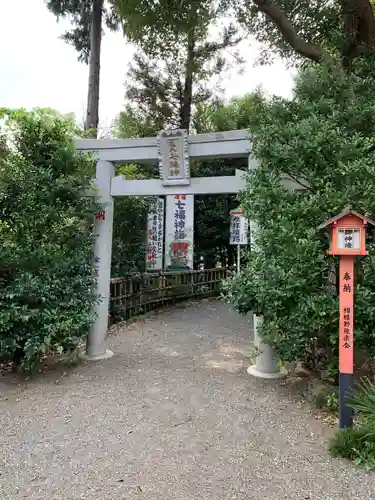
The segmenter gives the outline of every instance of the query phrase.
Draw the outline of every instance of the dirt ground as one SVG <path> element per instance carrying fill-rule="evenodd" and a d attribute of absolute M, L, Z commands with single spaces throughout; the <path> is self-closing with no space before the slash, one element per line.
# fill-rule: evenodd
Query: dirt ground
<path fill-rule="evenodd" d="M 325 448 L 329 436 L 333 430 L 314 418 L 307 405 L 291 395 L 284 382 L 265 382 L 250 377 L 246 372 L 252 335 L 251 320 L 239 316 L 220 301 L 213 300 L 176 307 L 120 329 L 110 336 L 109 343 L 116 355 L 111 359 L 62 369 L 26 380 L 10 375 L 0 378 L 0 500 L 7 500 L 92 500 L 146 499 L 151 500 L 369 500 L 375 496 L 375 475 L 355 468 L 352 464 L 329 458 Z"/>

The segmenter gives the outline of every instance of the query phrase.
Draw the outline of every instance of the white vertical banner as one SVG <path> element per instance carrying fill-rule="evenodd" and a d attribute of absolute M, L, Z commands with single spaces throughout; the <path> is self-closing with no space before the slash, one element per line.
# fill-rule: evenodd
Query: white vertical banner
<path fill-rule="evenodd" d="M 147 224 L 147 245 L 146 268 L 147 271 L 161 270 L 163 267 L 163 249 L 164 227 L 164 198 L 157 198 L 148 215 Z"/>
<path fill-rule="evenodd" d="M 168 195 L 166 198 L 166 219 L 165 242 L 165 269 L 193 269 L 193 246 L 194 224 L 194 195 Z"/>
<path fill-rule="evenodd" d="M 249 223 L 248 219 L 244 216 L 244 212 L 240 209 L 231 211 L 230 224 L 230 244 L 235 245 L 248 245 L 248 239 Z"/>

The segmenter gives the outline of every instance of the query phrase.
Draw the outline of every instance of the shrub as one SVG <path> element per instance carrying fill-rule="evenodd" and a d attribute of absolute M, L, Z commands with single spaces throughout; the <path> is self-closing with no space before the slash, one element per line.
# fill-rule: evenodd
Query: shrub
<path fill-rule="evenodd" d="M 364 377 L 359 381 L 358 381 L 350 397 L 350 405 L 356 410 L 362 414 L 375 429 L 375 385 L 368 377 Z"/>
<path fill-rule="evenodd" d="M 38 110 L 28 113 L 23 111 L 9 112 L 3 117 L 2 133 L 6 140 L 6 152 L 0 159 L 0 356 L 21 364 L 26 369 L 31 369 L 42 356 L 51 352 L 63 352 L 74 348 L 86 334 L 93 319 L 91 309 L 95 299 L 95 277 L 91 263 L 93 238 L 92 227 L 95 213 L 100 208 L 93 198 L 85 196 L 94 173 L 94 166 L 90 158 L 75 151 L 71 124 L 45 110 Z"/>
<path fill-rule="evenodd" d="M 337 360 L 338 330 L 338 299 L 336 289 L 337 259 L 327 255 L 328 237 L 316 230 L 318 225 L 339 212 L 349 203 L 359 212 L 370 215 L 375 213 L 375 152 L 372 146 L 375 133 L 375 80 L 343 75 L 320 66 L 311 68 L 300 74 L 292 101 L 274 97 L 271 101 L 264 100 L 261 111 L 252 115 L 250 127 L 254 134 L 254 155 L 260 159 L 260 167 L 249 172 L 247 187 L 239 197 L 248 217 L 257 222 L 259 229 L 256 245 L 248 255 L 248 263 L 241 275 L 233 277 L 225 286 L 226 299 L 240 312 L 256 311 L 264 315 L 261 334 L 284 361 L 308 360 L 313 337 L 331 349 Z M 356 346 L 365 348 L 370 358 L 375 354 L 375 243 L 369 234 L 368 243 L 369 257 L 357 259 L 356 280 L 356 314 L 355 318 Z M 284 185 L 285 177 L 296 180 L 297 189 L 293 191 Z"/>
<path fill-rule="evenodd" d="M 355 462 L 355 464 L 370 469 L 375 468 L 375 444 L 374 429 L 366 426 L 362 426 L 357 428 L 349 428 L 337 431 L 329 444 L 329 452 L 334 458 L 341 457 Z"/>
<path fill-rule="evenodd" d="M 315 399 L 315 404 L 316 408 L 334 413 L 337 413 L 339 408 L 339 403 L 338 398 L 337 391 L 332 391 L 332 389 L 327 387 L 326 389 L 331 391 L 327 394 L 323 393 L 325 392 L 318 393 Z"/>
<path fill-rule="evenodd" d="M 346 429 L 337 431 L 330 443 L 329 450 L 332 456 L 346 458 L 352 460 L 358 465 L 371 469 L 375 468 L 375 384 L 367 378 L 362 378 L 356 385 L 350 396 L 348 403 L 358 412 L 360 419 L 356 427 L 352 429 Z"/>

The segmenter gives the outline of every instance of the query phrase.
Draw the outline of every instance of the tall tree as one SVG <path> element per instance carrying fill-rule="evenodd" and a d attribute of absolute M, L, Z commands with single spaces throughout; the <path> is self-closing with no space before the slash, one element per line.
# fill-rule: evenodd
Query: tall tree
<path fill-rule="evenodd" d="M 209 0 L 197 0 L 193 3 L 189 0 L 165 0 L 156 3 L 148 0 L 118 0 L 119 12 L 122 19 L 125 36 L 137 45 L 138 51 L 128 74 L 126 89 L 126 96 L 131 108 L 137 107 L 137 112 L 146 115 L 152 112 L 155 125 L 171 126 L 189 129 L 193 106 L 212 97 L 212 91 L 207 84 L 215 76 L 219 75 L 224 69 L 228 60 L 223 55 L 225 49 L 236 45 L 241 38 L 236 27 L 231 23 L 221 29 L 216 38 L 210 37 L 209 32 L 215 25 L 218 30 L 218 22 L 226 10 L 225 2 Z"/>
<path fill-rule="evenodd" d="M 85 129 L 90 131 L 90 135 L 96 137 L 99 120 L 99 100 L 100 78 L 100 62 L 103 18 L 107 27 L 113 30 L 117 28 L 117 21 L 112 4 L 105 5 L 104 0 L 46 0 L 46 4 L 48 8 L 57 18 L 70 18 L 72 25 L 72 29 L 66 32 L 62 37 L 66 42 L 72 44 L 78 53 L 78 60 L 83 62 L 89 65 L 89 75 L 87 99 L 87 106 L 85 124 Z"/>

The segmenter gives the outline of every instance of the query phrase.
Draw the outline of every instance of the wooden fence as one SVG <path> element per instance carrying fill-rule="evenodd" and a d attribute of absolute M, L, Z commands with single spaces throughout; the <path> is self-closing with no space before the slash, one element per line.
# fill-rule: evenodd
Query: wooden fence
<path fill-rule="evenodd" d="M 110 320 L 111 324 L 146 312 L 153 309 L 185 299 L 219 295 L 222 281 L 233 272 L 225 268 L 212 269 L 197 271 L 186 271 L 139 274 L 126 277 L 111 278 Z"/>

